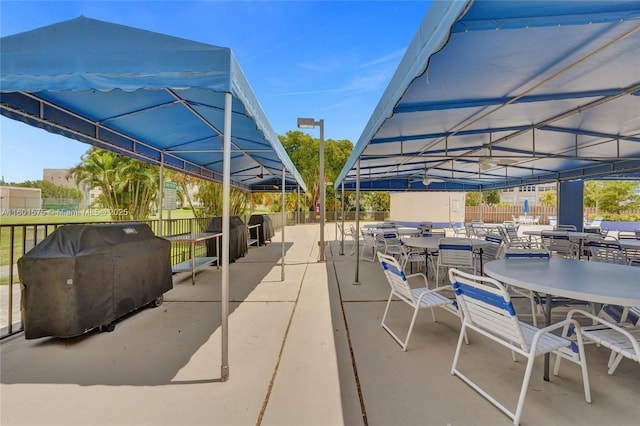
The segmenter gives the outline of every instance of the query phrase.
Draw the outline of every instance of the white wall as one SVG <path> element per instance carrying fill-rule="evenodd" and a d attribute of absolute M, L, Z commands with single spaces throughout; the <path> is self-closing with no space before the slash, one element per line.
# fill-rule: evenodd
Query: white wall
<path fill-rule="evenodd" d="M 422 221 L 439 222 L 465 222 L 465 193 L 461 192 L 402 192 L 402 193 L 390 193 L 390 219 L 400 221 L 411 221 L 418 222 Z"/>

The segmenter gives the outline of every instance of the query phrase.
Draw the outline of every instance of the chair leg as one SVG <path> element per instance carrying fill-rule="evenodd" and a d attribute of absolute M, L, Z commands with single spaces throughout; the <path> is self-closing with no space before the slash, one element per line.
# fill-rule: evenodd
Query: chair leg
<path fill-rule="evenodd" d="M 407 347 L 409 340 L 410 335 L 414 324 L 417 312 L 419 308 L 415 309 L 409 330 L 405 339 L 403 342 L 390 328 L 385 322 L 386 317 L 393 297 L 393 293 L 391 291 L 385 310 L 381 323 L 381 327 L 383 327 L 402 348 L 405 352 Z"/>
<path fill-rule="evenodd" d="M 513 417 L 514 425 L 518 425 L 522 413 L 530 379 L 532 373 L 535 357 L 530 354 L 527 364 L 519 396 L 517 405 L 516 410 Z"/>

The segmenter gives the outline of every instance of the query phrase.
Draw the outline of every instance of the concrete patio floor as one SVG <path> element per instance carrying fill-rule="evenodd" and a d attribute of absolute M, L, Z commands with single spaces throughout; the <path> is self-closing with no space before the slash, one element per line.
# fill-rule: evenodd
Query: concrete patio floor
<path fill-rule="evenodd" d="M 187 276 L 175 276 L 174 289 L 166 294 L 163 306 L 139 311 L 117 322 L 114 333 L 91 332 L 73 339 L 46 338 L 26 341 L 21 333 L 0 342 L 0 424 L 5 425 L 433 425 L 509 425 L 512 421 L 455 376 L 449 374 L 459 331 L 459 319 L 443 310 L 437 311 L 438 322 L 433 323 L 429 312 L 419 315 L 407 353 L 379 326 L 388 294 L 388 286 L 377 263 L 361 262 L 359 285 L 354 285 L 356 256 L 349 256 L 350 242 L 345 242 L 345 255 L 340 255 L 337 241 L 328 242 L 326 263 L 318 263 L 318 225 L 287 226 L 285 280 L 281 281 L 279 231 L 270 245 L 256 248 L 230 266 L 229 381 L 220 382 L 220 270 L 210 266 L 198 273 L 195 287 Z M 607 350 L 589 345 L 587 351 L 593 403 L 586 404 L 578 366 L 567 362 L 550 382 L 542 381 L 542 359 L 536 362 L 521 423 L 525 425 L 637 425 L 640 421 L 640 367 L 625 359 L 612 377 L 606 373 Z M 510 405 L 514 407 L 524 369 L 523 362 L 512 363 L 510 353 L 472 334 L 462 354 L 461 368 Z M 403 332 L 408 326 L 410 311 L 400 302 L 393 303 L 390 322 Z M 327 239 L 336 237 L 334 224 L 327 225 Z"/>

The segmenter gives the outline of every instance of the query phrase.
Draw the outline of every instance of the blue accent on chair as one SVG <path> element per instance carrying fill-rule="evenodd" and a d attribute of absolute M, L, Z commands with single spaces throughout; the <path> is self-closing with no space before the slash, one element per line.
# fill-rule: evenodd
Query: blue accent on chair
<path fill-rule="evenodd" d="M 445 250 L 461 250 L 472 251 L 472 246 L 470 245 L 458 245 L 440 244 L 438 249 Z"/>
<path fill-rule="evenodd" d="M 497 295 L 457 282 L 452 285 L 456 295 L 464 295 L 476 299 L 505 310 L 509 312 L 510 315 L 515 316 L 516 314 L 515 310 L 511 301 L 506 302 L 502 296 Z"/>
<path fill-rule="evenodd" d="M 616 249 L 621 249 L 621 247 L 619 243 L 615 242 L 593 241 L 588 241 L 586 245 L 588 247 L 598 247 L 602 248 L 615 250 Z"/>
<path fill-rule="evenodd" d="M 403 271 L 400 270 L 393 265 L 391 265 L 383 261 L 379 263 L 381 263 L 383 268 L 398 276 L 402 277 L 403 280 L 406 280 L 406 277 Z"/>
<path fill-rule="evenodd" d="M 523 253 L 506 252 L 504 257 L 506 258 L 504 259 L 519 258 L 550 258 L 550 257 L 549 253 L 533 253 L 525 251 L 521 252 Z"/>
<path fill-rule="evenodd" d="M 500 237 L 488 234 L 485 237 L 485 241 L 492 242 L 492 243 L 501 244 L 503 240 Z"/>

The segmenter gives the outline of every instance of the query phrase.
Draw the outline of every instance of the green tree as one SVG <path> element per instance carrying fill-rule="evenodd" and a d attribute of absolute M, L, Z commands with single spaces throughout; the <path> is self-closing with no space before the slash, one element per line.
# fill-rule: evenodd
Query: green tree
<path fill-rule="evenodd" d="M 547 190 L 541 194 L 539 198 L 541 203 L 546 206 L 556 206 L 557 204 L 557 191 L 555 190 Z"/>
<path fill-rule="evenodd" d="M 27 181 L 20 183 L 13 184 L 10 186 L 30 188 L 37 188 L 41 190 L 41 197 L 45 198 L 66 199 L 73 200 L 77 202 L 82 199 L 82 194 L 80 190 L 76 188 L 71 188 L 55 184 L 52 182 L 44 180 L 38 180 L 36 181 Z"/>
<path fill-rule="evenodd" d="M 99 203 L 112 212 L 111 216 L 112 220 L 139 220 L 148 218 L 153 204 L 157 202 L 157 198 L 159 186 L 159 171 L 158 167 L 127 157 L 97 148 L 92 146 L 83 156 L 80 163 L 70 170 L 69 175 L 75 179 L 76 183 L 84 182 L 92 188 L 97 187 L 101 189 L 102 193 L 98 198 Z"/>
<path fill-rule="evenodd" d="M 223 186 L 219 183 L 208 181 L 202 181 L 198 185 L 198 191 L 194 197 L 203 204 L 203 211 L 197 216 L 222 216 L 223 192 Z M 229 209 L 230 215 L 240 215 L 246 213 L 250 195 L 248 192 L 242 191 L 236 188 L 230 188 L 230 204 Z"/>
<path fill-rule="evenodd" d="M 638 183 L 634 181 L 609 181 L 602 182 L 602 186 L 598 189 L 597 204 L 600 209 L 605 212 L 618 214 L 622 211 L 636 209 L 640 206 L 640 195 L 635 192 Z"/>
<path fill-rule="evenodd" d="M 479 206 L 480 202 L 480 193 L 478 192 L 467 192 L 465 198 L 465 205 L 468 206 Z"/>
<path fill-rule="evenodd" d="M 483 199 L 484 203 L 491 205 L 496 205 L 500 203 L 500 191 L 496 190 L 490 190 L 488 191 L 484 191 L 482 192 L 483 196 Z"/>
<path fill-rule="evenodd" d="M 390 194 L 386 192 L 366 192 L 361 194 L 362 204 L 366 207 L 372 211 L 381 212 L 385 212 L 390 210 Z"/>
<path fill-rule="evenodd" d="M 298 131 L 289 131 L 285 136 L 280 135 L 279 139 L 307 186 L 307 192 L 301 203 L 311 210 L 319 200 L 319 139 L 312 138 L 309 134 Z M 325 143 L 325 182 L 334 182 L 350 155 L 354 145 L 349 140 L 339 140 L 327 139 Z M 326 185 L 325 199 L 328 207 L 334 198 L 334 192 L 332 186 Z"/>

